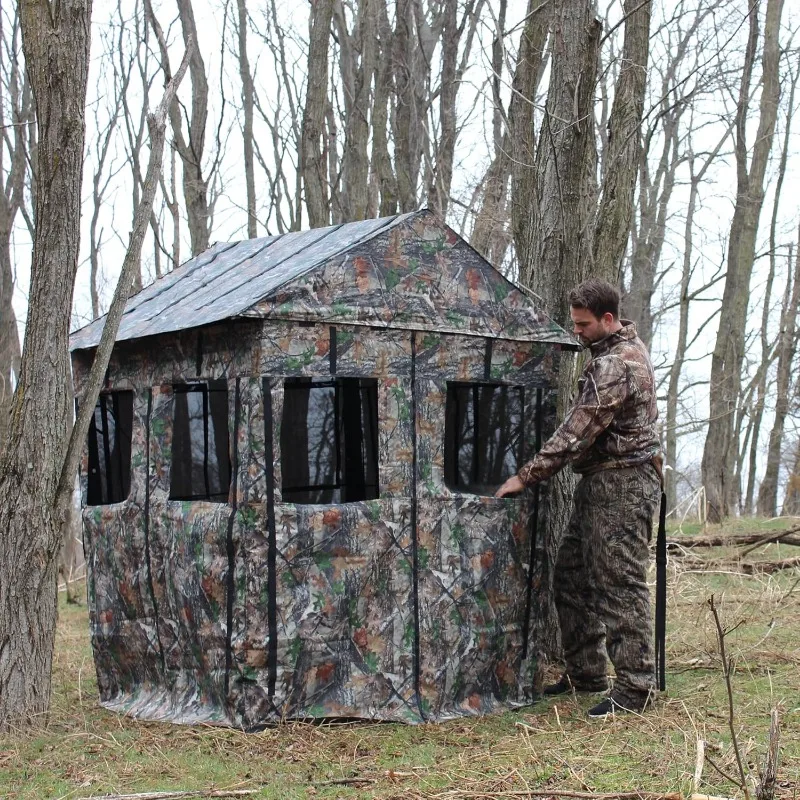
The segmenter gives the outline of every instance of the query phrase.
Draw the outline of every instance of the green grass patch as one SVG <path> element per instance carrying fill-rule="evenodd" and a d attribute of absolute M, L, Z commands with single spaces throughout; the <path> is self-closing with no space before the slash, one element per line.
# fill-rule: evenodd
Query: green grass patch
<path fill-rule="evenodd" d="M 749 770 L 755 777 L 765 755 L 771 709 L 778 707 L 782 720 L 779 800 L 800 799 L 800 570 L 786 570 L 766 577 L 682 568 L 680 558 L 670 559 L 668 610 L 668 691 L 651 711 L 599 723 L 586 720 L 585 712 L 598 696 L 577 696 L 539 702 L 519 712 L 412 727 L 395 724 L 286 724 L 252 735 L 228 729 L 148 723 L 109 713 L 99 707 L 85 606 L 61 605 L 56 647 L 51 716 L 45 728 L 0 736 L 0 797 L 16 800 L 76 800 L 100 794 L 237 788 L 257 790 L 256 798 L 343 798 L 522 797 L 527 789 L 613 792 L 637 790 L 692 793 L 698 738 L 723 772 L 736 774 L 728 717 L 728 699 L 708 597 L 713 593 L 727 630 L 726 647 L 734 662 L 733 694 L 737 735 Z M 727 798 L 744 796 L 707 763 L 698 791 Z"/>

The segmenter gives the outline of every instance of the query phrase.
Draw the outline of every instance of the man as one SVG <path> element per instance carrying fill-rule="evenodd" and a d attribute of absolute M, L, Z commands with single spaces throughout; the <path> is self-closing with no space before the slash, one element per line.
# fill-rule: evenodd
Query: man
<path fill-rule="evenodd" d="M 579 380 L 579 396 L 560 427 L 531 461 L 500 487 L 495 496 L 511 495 L 546 479 L 570 463 L 581 477 L 575 490 L 573 512 L 557 558 L 555 574 L 555 601 L 559 616 L 566 669 L 560 680 L 543 691 L 551 695 L 575 691 L 599 692 L 607 690 L 606 651 L 617 674 L 611 695 L 588 711 L 590 717 L 601 718 L 615 712 L 643 711 L 655 689 L 650 603 L 646 577 L 653 517 L 660 495 L 660 445 L 656 433 L 657 410 L 653 369 L 649 356 L 632 322 L 619 319 L 619 291 L 607 282 L 589 278 L 569 295 L 574 334 L 592 355 Z"/>

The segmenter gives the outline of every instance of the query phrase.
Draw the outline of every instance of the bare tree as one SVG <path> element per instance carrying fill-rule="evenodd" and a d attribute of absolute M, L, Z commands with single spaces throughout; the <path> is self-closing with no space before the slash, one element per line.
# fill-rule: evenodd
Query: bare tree
<path fill-rule="evenodd" d="M 11 19 L 11 30 L 7 31 L 4 26 L 5 17 L 0 15 L 0 58 L 2 74 L 0 78 L 0 176 L 2 187 L 0 194 L 0 454 L 6 441 L 13 388 L 19 372 L 21 355 L 16 316 L 13 308 L 14 274 L 11 255 L 11 238 L 17 216 L 25 203 L 25 176 L 27 171 L 28 147 L 26 127 L 33 124 L 32 94 L 25 72 L 21 67 L 21 57 L 19 41 L 19 18 L 16 12 Z"/>
<path fill-rule="evenodd" d="M 620 70 L 615 84 L 614 99 L 608 123 L 608 143 L 604 149 L 605 165 L 602 175 L 602 189 L 595 227 L 593 249 L 595 272 L 616 283 L 619 278 L 633 219 L 635 181 L 639 171 L 641 148 L 641 132 L 647 77 L 651 7 L 651 3 L 638 0 L 624 0 L 623 5 L 625 31 Z"/>
<path fill-rule="evenodd" d="M 328 53 L 331 23 L 333 18 L 334 0 L 317 0 L 312 6 L 310 21 L 310 33 L 308 57 L 308 74 L 305 107 L 302 126 L 301 159 L 301 169 L 305 191 L 305 198 L 310 227 L 320 227 L 329 224 L 330 214 L 328 183 L 326 176 L 327 148 L 323 138 L 328 78 Z"/>
<path fill-rule="evenodd" d="M 776 270 L 778 216 L 785 178 L 791 139 L 791 123 L 795 108 L 794 98 L 800 69 L 793 70 L 789 63 L 790 87 L 787 105 L 786 123 L 773 200 L 769 239 L 769 266 L 760 332 L 761 350 L 761 360 L 755 376 L 756 390 L 756 400 L 753 410 L 751 422 L 750 447 L 747 482 L 743 507 L 746 513 L 751 514 L 753 510 L 757 464 L 759 454 L 760 432 L 767 395 L 767 379 L 775 349 L 768 335 L 771 292 Z M 784 297 L 784 308 L 781 313 L 781 322 L 785 322 L 786 308 L 789 288 L 792 283 L 788 280 Z"/>
<path fill-rule="evenodd" d="M 194 50 L 190 67 L 191 97 L 191 108 L 186 121 L 188 134 L 184 135 L 181 106 L 176 97 L 170 109 L 170 118 L 174 145 L 181 160 L 183 179 L 183 189 L 191 246 L 192 255 L 197 255 L 205 251 L 209 246 L 213 204 L 210 198 L 210 181 L 217 169 L 221 153 L 218 145 L 211 167 L 206 171 L 203 164 L 208 120 L 209 85 L 204 61 L 201 51 L 198 46 Z M 172 79 L 167 43 L 163 30 L 156 17 L 150 0 L 145 0 L 145 11 L 148 22 L 157 40 L 166 84 Z M 176 0 L 184 43 L 198 40 L 192 0 Z"/>
<path fill-rule="evenodd" d="M 242 129 L 244 164 L 246 188 L 247 232 L 248 238 L 255 238 L 257 234 L 257 226 L 254 153 L 254 122 L 255 92 L 248 52 L 247 36 L 248 32 L 248 14 L 245 0 L 237 0 L 237 21 L 239 70 L 242 84 L 242 98 L 243 122 Z"/>
<path fill-rule="evenodd" d="M 592 3 L 587 0 L 566 0 L 553 10 L 551 72 L 547 101 L 537 147 L 535 167 L 530 176 L 536 176 L 535 201 L 530 214 L 530 229 L 519 230 L 521 240 L 517 250 L 525 253 L 529 260 L 520 263 L 521 279 L 541 297 L 554 319 L 561 321 L 569 315 L 565 287 L 577 284 L 588 274 L 592 244 L 590 236 L 594 194 L 594 173 L 596 158 L 593 118 L 593 101 L 601 23 L 593 16 Z M 543 579 L 535 593 L 536 621 L 533 633 L 534 648 L 542 653 L 553 652 L 558 621 L 552 607 L 552 573 L 559 544 L 570 514 L 575 478 L 569 471 L 561 471 L 551 480 L 547 500 L 547 523 L 544 539 Z M 568 406 L 576 375 L 577 359 L 561 354 L 558 384 L 558 416 L 562 419 Z"/>
<path fill-rule="evenodd" d="M 781 314 L 780 332 L 777 347 L 778 356 L 777 363 L 775 414 L 772 428 L 770 433 L 765 474 L 759 488 L 757 506 L 758 515 L 773 517 L 777 515 L 778 479 L 785 422 L 789 411 L 792 368 L 797 348 L 797 317 L 800 304 L 800 245 L 796 249 L 794 274 L 788 279 Z M 798 229 L 798 242 L 800 242 L 800 229 Z M 790 248 L 789 262 L 793 254 Z"/>
<path fill-rule="evenodd" d="M 749 159 L 746 135 L 751 85 L 759 38 L 758 14 L 760 3 L 755 0 L 749 14 L 749 34 L 737 108 L 736 129 L 737 196 L 729 237 L 727 271 L 722 303 L 725 312 L 720 317 L 711 370 L 709 423 L 702 461 L 703 480 L 708 504 L 708 519 L 716 523 L 727 517 L 738 500 L 738 489 L 734 484 L 737 449 L 734 428 L 737 403 L 740 393 L 750 281 L 754 262 L 756 234 L 764 196 L 764 180 L 776 123 L 780 88 L 779 77 L 779 32 L 783 0 L 767 0 L 762 58 L 762 86 L 757 136 Z"/>
<path fill-rule="evenodd" d="M 19 8 L 25 62 L 36 105 L 39 155 L 36 188 L 36 219 L 25 342 L 6 445 L 0 463 L 0 720 L 0 728 L 17 721 L 28 724 L 48 709 L 56 615 L 56 566 L 63 518 L 54 517 L 55 501 L 66 450 L 71 404 L 67 389 L 70 377 L 67 342 L 74 281 L 78 260 L 84 133 L 84 113 L 89 56 L 91 0 L 63 0 L 55 10 L 49 3 L 22 3 Z"/>

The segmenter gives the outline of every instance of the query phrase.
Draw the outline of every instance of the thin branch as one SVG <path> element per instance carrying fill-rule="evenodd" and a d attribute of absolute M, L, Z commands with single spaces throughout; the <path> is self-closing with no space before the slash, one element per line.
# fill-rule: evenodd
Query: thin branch
<path fill-rule="evenodd" d="M 195 45 L 194 39 L 190 38 L 179 70 L 169 82 L 157 111 L 148 120 L 151 142 L 150 158 L 141 200 L 136 214 L 128 248 L 111 305 L 106 317 L 101 338 L 78 410 L 77 418 L 73 427 L 63 464 L 55 501 L 55 509 L 57 519 L 70 502 L 75 476 L 97 397 L 99 393 L 129 295 L 134 276 L 140 262 L 142 246 L 149 222 L 162 164 L 167 112 L 188 67 Z"/>

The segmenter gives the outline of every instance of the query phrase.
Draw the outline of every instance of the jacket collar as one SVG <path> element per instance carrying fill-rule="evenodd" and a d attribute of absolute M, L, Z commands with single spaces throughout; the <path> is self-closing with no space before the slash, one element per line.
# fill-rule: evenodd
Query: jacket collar
<path fill-rule="evenodd" d="M 623 341 L 631 341 L 637 337 L 637 333 L 635 324 L 632 320 L 621 319 L 622 327 L 617 332 L 613 333 L 601 340 L 590 345 L 590 351 L 593 358 L 604 355 L 615 345 Z"/>

